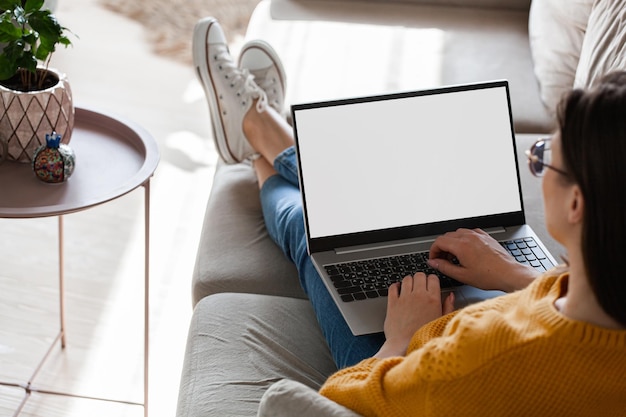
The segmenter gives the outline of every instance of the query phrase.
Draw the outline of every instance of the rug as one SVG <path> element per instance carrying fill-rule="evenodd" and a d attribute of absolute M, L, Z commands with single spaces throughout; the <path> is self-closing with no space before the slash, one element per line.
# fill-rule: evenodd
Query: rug
<path fill-rule="evenodd" d="M 138 21 L 146 27 L 146 35 L 156 53 L 186 64 L 192 64 L 191 44 L 194 24 L 201 18 L 207 16 L 212 16 L 217 18 L 225 32 L 229 43 L 238 41 L 245 35 L 245 31 L 252 12 L 260 0 L 115 0 L 99 0 L 102 5 L 111 10 L 129 17 Z"/>

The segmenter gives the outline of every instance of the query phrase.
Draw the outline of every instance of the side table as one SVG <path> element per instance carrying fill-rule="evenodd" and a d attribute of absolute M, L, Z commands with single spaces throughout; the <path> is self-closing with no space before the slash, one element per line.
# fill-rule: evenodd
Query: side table
<path fill-rule="evenodd" d="M 144 129 L 130 122 L 92 110 L 76 107 L 75 124 L 70 145 L 76 153 L 76 166 L 71 178 L 65 183 L 52 185 L 41 182 L 35 176 L 30 165 L 11 162 L 0 164 L 0 187 L 3 191 L 0 197 L 0 218 L 31 218 L 58 216 L 60 320 L 60 331 L 28 381 L 23 384 L 0 381 L 0 385 L 24 388 L 25 395 L 15 414 L 19 414 L 32 392 L 73 397 L 81 397 L 71 394 L 37 389 L 32 383 L 58 341 L 63 349 L 66 344 L 65 315 L 63 234 L 63 216 L 70 213 L 82 211 L 118 198 L 143 185 L 144 191 L 145 254 L 144 321 L 144 404 L 144 415 L 148 416 L 149 326 L 149 263 L 150 181 L 159 162 L 159 151 L 154 138 Z"/>

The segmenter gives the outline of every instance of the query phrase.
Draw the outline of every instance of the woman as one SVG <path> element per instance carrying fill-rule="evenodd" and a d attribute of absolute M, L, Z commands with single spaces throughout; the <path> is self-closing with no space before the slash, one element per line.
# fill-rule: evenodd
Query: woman
<path fill-rule="evenodd" d="M 384 335 L 353 337 L 307 256 L 291 129 L 279 114 L 283 103 L 284 77 L 279 60 L 269 45 L 257 42 L 252 49 L 245 46 L 238 69 L 230 57 L 222 30 L 214 19 L 205 19 L 196 26 L 194 38 L 194 60 L 209 100 L 216 132 L 216 145 L 224 161 L 236 163 L 250 158 L 257 174 L 266 225 L 271 236 L 297 266 L 301 283 L 308 295 L 337 364 L 341 369 L 324 384 L 320 393 L 363 415 L 571 415 L 625 415 L 626 403 L 626 289 L 617 252 L 626 247 L 626 137 L 626 73 L 612 74 L 590 91 L 574 91 L 563 100 L 559 115 L 559 131 L 549 140 L 539 141 L 529 152 L 530 167 L 535 175 L 542 176 L 547 229 L 568 251 L 568 267 L 536 278 L 531 270 L 516 263 L 488 234 L 478 230 L 459 230 L 437 238 L 430 251 L 431 266 L 463 282 L 486 289 L 501 289 L 512 293 L 453 312 L 451 296 L 441 303 L 438 277 L 417 273 L 390 287 Z M 452 255 L 458 259 L 459 265 L 447 261 Z"/>

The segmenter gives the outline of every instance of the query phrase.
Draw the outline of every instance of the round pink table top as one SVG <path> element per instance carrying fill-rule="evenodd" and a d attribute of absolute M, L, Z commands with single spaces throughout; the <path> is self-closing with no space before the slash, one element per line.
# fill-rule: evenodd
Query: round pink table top
<path fill-rule="evenodd" d="M 76 162 L 74 172 L 66 182 L 58 184 L 49 184 L 41 181 L 35 176 L 30 163 L 19 163 L 8 161 L 0 164 L 0 218 L 28 218 L 61 215 L 86 209 L 119 197 L 146 183 L 152 176 L 159 162 L 159 154 L 158 147 L 153 137 L 144 129 L 127 121 L 91 110 L 77 107 L 75 111 L 75 125 L 69 145 L 75 152 Z"/>

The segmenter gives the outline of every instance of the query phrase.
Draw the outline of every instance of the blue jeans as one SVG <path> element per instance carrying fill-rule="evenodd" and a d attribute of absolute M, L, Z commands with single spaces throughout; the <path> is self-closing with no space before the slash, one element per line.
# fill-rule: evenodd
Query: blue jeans
<path fill-rule="evenodd" d="M 383 333 L 354 337 L 312 263 L 307 251 L 300 191 L 299 187 L 295 149 L 291 147 L 282 152 L 275 160 L 274 167 L 279 175 L 275 175 L 267 179 L 262 188 L 260 193 L 263 212 L 267 229 L 272 239 L 278 244 L 289 259 L 296 265 L 301 285 L 313 306 L 316 316 L 338 368 L 350 366 L 374 355 L 385 341 Z"/>

